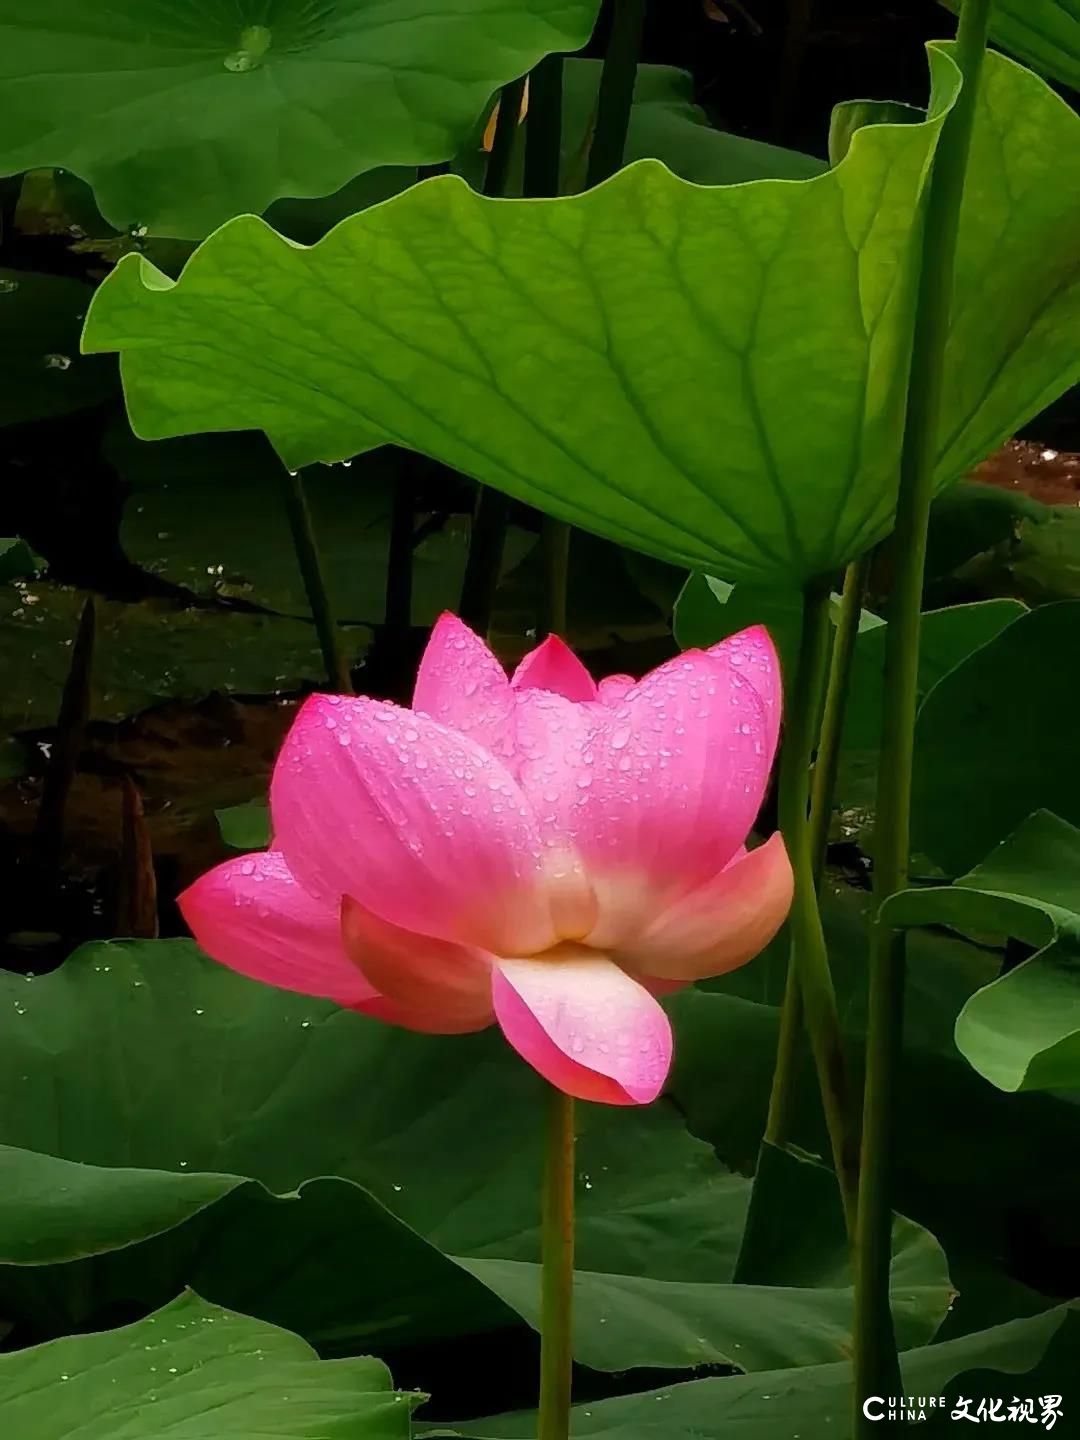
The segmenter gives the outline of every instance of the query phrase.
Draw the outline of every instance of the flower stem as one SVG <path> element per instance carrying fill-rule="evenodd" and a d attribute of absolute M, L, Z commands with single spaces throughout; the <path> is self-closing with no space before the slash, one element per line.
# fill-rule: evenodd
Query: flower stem
<path fill-rule="evenodd" d="M 479 485 L 459 606 L 460 617 L 478 633 L 486 636 L 490 628 L 511 510 L 510 497 L 487 486 Z M 498 198 L 504 194 L 510 173 L 526 81 L 524 75 L 503 87 L 500 93 L 498 114 L 482 191 L 488 198 Z"/>
<path fill-rule="evenodd" d="M 574 1099 L 552 1086 L 548 1093 L 548 1109 L 542 1215 L 541 1365 L 538 1440 L 568 1440 L 572 1373 L 571 1343 L 574 1254 Z"/>
<path fill-rule="evenodd" d="M 916 706 L 920 617 L 929 509 L 933 493 L 949 316 L 962 198 L 992 0 L 967 0 L 962 9 L 955 55 L 963 76 L 961 91 L 942 127 L 927 196 L 895 530 L 895 568 L 886 635 L 885 691 L 874 839 L 874 910 L 906 883 L 910 844 L 910 804 Z M 856 1236 L 855 1345 L 856 1433 L 871 1435 L 875 1427 L 862 1417 L 859 1399 L 871 1393 L 899 1393 L 899 1370 L 889 1304 L 891 1221 L 890 1176 L 894 1098 L 901 1045 L 905 955 L 903 936 L 877 923 L 871 941 L 861 1180 Z"/>
<path fill-rule="evenodd" d="M 353 693 L 350 672 L 341 647 L 339 634 L 329 600 L 301 476 L 298 472 L 285 471 L 285 500 L 294 547 L 319 640 L 329 685 L 334 692 L 345 694 Z"/>
<path fill-rule="evenodd" d="M 602 69 L 596 109 L 596 123 L 590 147 L 585 188 L 591 188 L 613 174 L 622 166 L 636 80 L 639 53 L 644 25 L 646 0 L 615 0 L 612 25 Z"/>
<path fill-rule="evenodd" d="M 870 551 L 848 565 L 845 575 L 839 621 L 834 639 L 819 740 L 811 787 L 811 843 L 814 860 L 815 882 L 819 888 L 824 868 L 840 754 L 845 710 L 861 615 L 862 603 L 871 557 Z"/>
<path fill-rule="evenodd" d="M 781 1144 L 788 1125 L 794 1087 L 799 1002 L 802 1008 L 814 1058 L 836 1173 L 849 1230 L 853 1226 L 857 1175 L 857 1146 L 853 1133 L 840 1025 L 818 904 L 809 814 L 809 775 L 828 660 L 830 635 L 830 585 L 827 579 L 812 581 L 805 589 L 800 648 L 781 761 L 779 805 L 781 827 L 795 875 L 795 892 L 790 916 L 791 950 L 788 982 L 765 1139 Z"/>
<path fill-rule="evenodd" d="M 562 55 L 551 54 L 538 63 L 531 75 L 529 112 L 526 127 L 523 192 L 526 197 L 554 197 L 560 190 L 564 61 Z M 550 516 L 542 516 L 541 541 L 544 565 L 544 586 L 540 624 L 543 632 L 565 636 L 567 629 L 567 588 L 571 526 Z"/>

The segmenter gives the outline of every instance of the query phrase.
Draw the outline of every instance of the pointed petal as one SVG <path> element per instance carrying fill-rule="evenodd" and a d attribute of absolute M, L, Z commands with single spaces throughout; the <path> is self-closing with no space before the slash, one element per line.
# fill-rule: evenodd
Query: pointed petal
<path fill-rule="evenodd" d="M 348 958 L 385 1002 L 381 1008 L 368 1005 L 365 1011 L 406 1027 L 433 1033 L 461 1033 L 481 1029 L 494 1022 L 491 992 L 491 957 L 484 952 L 416 934 L 384 921 L 347 896 L 342 904 L 341 935 Z"/>
<path fill-rule="evenodd" d="M 755 688 L 763 702 L 768 720 L 767 739 L 770 770 L 777 746 L 782 712 L 782 674 L 778 655 L 768 630 L 762 625 L 755 625 L 728 637 L 709 649 L 708 654 L 724 658 L 737 668 Z"/>
<path fill-rule="evenodd" d="M 282 854 L 274 850 L 230 860 L 202 876 L 179 897 L 179 907 L 198 944 L 207 954 L 241 974 L 265 983 L 304 994 L 328 998 L 350 1007 L 371 999 L 377 991 L 348 960 L 341 941 L 338 905 L 313 898 L 294 878 Z"/>
<path fill-rule="evenodd" d="M 346 893 L 390 924 L 446 940 L 511 953 L 533 953 L 553 943 L 554 931 L 541 873 L 542 847 L 537 823 L 518 785 L 501 763 L 474 741 L 429 719 L 385 702 L 353 697 L 313 696 L 302 707 L 280 753 L 271 784 L 272 821 L 277 843 L 295 874 L 310 892 L 337 903 Z"/>
<path fill-rule="evenodd" d="M 559 636 L 552 634 L 523 658 L 514 673 L 510 684 L 515 690 L 540 689 L 552 692 L 573 701 L 584 702 L 594 701 L 597 697 L 597 686 L 583 663 Z"/>
<path fill-rule="evenodd" d="M 501 665 L 482 639 L 453 614 L 443 613 L 435 624 L 419 666 L 413 699 L 413 710 L 423 712 L 444 725 L 468 735 L 495 754 L 505 757 L 512 752 L 513 722 L 513 698 L 509 682 Z"/>
<path fill-rule="evenodd" d="M 793 893 L 793 874 L 782 836 L 777 832 L 759 848 L 736 859 L 717 875 L 681 899 L 659 917 L 639 936 L 630 936 L 619 949 L 618 961 L 643 978 L 688 982 L 723 974 L 754 958 L 775 936 L 789 912 Z"/>
<path fill-rule="evenodd" d="M 606 705 L 616 704 L 624 699 L 637 683 L 633 676 L 618 674 L 606 677 L 599 682 L 598 689 L 598 698 Z"/>
<path fill-rule="evenodd" d="M 492 978 L 495 1014 L 508 1041 L 547 1081 L 576 1098 L 612 1104 L 644 1104 L 654 1100 L 664 1086 L 671 1060 L 672 1036 L 667 1016 L 650 993 L 608 959 L 577 946 L 564 946 L 565 958 L 557 952 L 540 959 L 496 959 Z"/>
<path fill-rule="evenodd" d="M 575 708 L 550 696 L 535 709 L 542 714 L 561 702 L 562 712 L 547 719 L 551 728 L 557 720 L 559 744 L 538 751 L 519 772 L 550 845 L 552 831 L 565 848 L 580 856 L 599 902 L 600 918 L 588 944 L 606 951 L 645 927 L 676 900 L 716 874 L 737 851 L 758 812 L 768 773 L 768 722 L 758 693 L 726 657 L 689 652 L 645 676 L 619 705 Z M 524 728 L 519 714 L 519 748 Z"/>

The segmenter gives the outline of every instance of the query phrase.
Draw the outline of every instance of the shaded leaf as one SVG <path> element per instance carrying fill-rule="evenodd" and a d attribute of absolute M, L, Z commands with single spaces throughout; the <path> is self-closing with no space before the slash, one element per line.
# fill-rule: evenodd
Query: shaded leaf
<path fill-rule="evenodd" d="M 0 1082 L 19 1099 L 2 1120 L 4 1186 L 0 1187 L 0 1305 L 26 1333 L 89 1323 L 110 1304 L 156 1304 L 185 1278 L 207 1296 L 290 1327 L 332 1352 L 504 1329 L 537 1316 L 542 1084 L 494 1033 L 442 1039 L 400 1032 L 319 1002 L 257 986 L 206 960 L 186 941 L 87 945 L 54 974 L 34 980 L 0 975 Z M 744 1367 L 832 1359 L 850 1343 L 851 1281 L 827 1246 L 806 1267 L 797 1288 L 736 1286 L 732 1283 L 750 1182 L 725 1170 L 665 1106 L 627 1113 L 593 1105 L 582 1111 L 578 1158 L 578 1283 L 581 1308 L 598 1322 L 577 1332 L 577 1357 L 598 1370 L 653 1364 L 676 1369 L 722 1358 Z M 941 1252 L 927 1236 L 908 1234 L 897 1255 L 897 1282 L 911 1298 L 904 1322 L 926 1336 L 941 1322 L 949 1292 Z"/>
<path fill-rule="evenodd" d="M 573 1411 L 573 1435 L 623 1440 L 754 1440 L 773 1435 L 797 1435 L 802 1440 L 825 1440 L 850 1433 L 852 1373 L 849 1362 L 739 1376 L 693 1381 L 653 1391 L 579 1405 Z M 940 1397 L 951 1390 L 954 1378 L 976 1368 L 1022 1375 L 1039 1362 L 1061 1329 L 1078 1323 L 1065 1306 L 1039 1316 L 1015 1321 L 960 1339 L 904 1352 L 900 1358 L 906 1394 Z M 520 1414 L 430 1430 L 429 1435 L 485 1437 L 489 1440 L 533 1440 L 536 1416 Z"/>
<path fill-rule="evenodd" d="M 376 166 L 430 164 L 451 158 L 495 88 L 526 71 L 548 51 L 575 50 L 588 39 L 598 10 L 597 0 L 445 0 L 435 9 L 421 0 L 394 0 L 374 8 L 365 0 L 327 0 L 316 10 L 299 0 L 275 0 L 272 6 L 206 7 L 197 0 L 118 0 L 105 11 L 90 11 L 78 0 L 44 0 L 29 13 L 15 0 L 0 2 L 0 105 L 7 117 L 0 152 L 0 174 L 60 165 L 91 183 L 103 215 L 120 230 L 136 225 L 163 235 L 197 239 L 237 212 L 261 213 L 276 197 L 325 195 Z"/>
<path fill-rule="evenodd" d="M 968 999 L 956 1022 L 956 1043 L 977 1071 L 1004 1091 L 1080 1087 L 1080 831 L 1044 809 L 1033 814 L 977 867 L 950 886 L 904 891 L 888 899 L 881 917 L 894 926 L 945 924 L 969 934 L 1004 934 L 1040 948 L 1038 954 L 999 977 Z"/>
<path fill-rule="evenodd" d="M 1076 764 L 1075 723 L 1075 668 L 1070 659 L 1080 648 L 1080 601 L 1063 601 L 1025 613 L 946 675 L 928 694 L 917 720 L 912 817 L 914 843 L 950 874 L 961 873 L 975 864 L 1037 808 L 1048 808 L 1069 822 L 1080 824 L 1080 768 Z"/>
<path fill-rule="evenodd" d="M 51 418 L 94 405 L 118 390 L 117 370 L 107 359 L 80 354 L 79 337 L 93 292 L 91 287 L 74 278 L 0 268 L 0 426 Z"/>
<path fill-rule="evenodd" d="M 272 615 L 235 612 L 217 608 L 181 608 L 164 601 L 118 602 L 99 600 L 90 719 L 116 721 L 166 699 L 197 699 L 215 692 L 258 695 L 297 689 L 325 677 L 325 664 L 311 623 Z M 0 730 L 22 730 L 54 725 L 61 693 L 70 667 L 71 645 L 85 597 L 81 592 L 44 581 L 27 581 L 0 588 Z M 367 646 L 371 632 L 362 626 L 345 632 L 346 643 L 357 651 Z"/>
<path fill-rule="evenodd" d="M 1077 0 L 995 0 L 990 17 L 991 36 L 999 44 L 1039 70 L 1075 89 L 1080 89 L 1080 5 Z M 943 0 L 953 10 L 958 11 L 958 0 Z"/>
<path fill-rule="evenodd" d="M 189 1292 L 155 1314 L 122 1328 L 97 1334 L 72 1336 L 0 1357 L 0 1382 L 4 1396 L 4 1418 L 20 1440 L 106 1440 L 157 1440 L 166 1434 L 179 1440 L 250 1440 L 253 1436 L 300 1440 L 333 1433 L 345 1440 L 409 1440 L 411 1411 L 421 1397 L 393 1392 L 387 1369 L 375 1358 L 325 1363 L 297 1336 L 209 1304 Z"/>

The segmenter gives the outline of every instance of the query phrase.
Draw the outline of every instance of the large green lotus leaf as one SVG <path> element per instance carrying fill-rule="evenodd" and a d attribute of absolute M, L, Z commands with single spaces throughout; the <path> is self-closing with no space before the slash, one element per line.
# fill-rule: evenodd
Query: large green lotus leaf
<path fill-rule="evenodd" d="M 448 0 L 435 7 L 420 0 L 325 0 L 317 6 L 298 0 L 119 0 L 105 9 L 70 0 L 44 0 L 30 12 L 16 0 L 0 2 L 0 105 L 5 117 L 0 173 L 13 173 L 37 167 L 65 167 L 91 183 L 104 216 L 117 227 L 144 226 L 159 234 L 195 239 L 237 212 L 261 212 L 277 197 L 327 195 L 361 172 L 385 165 L 417 165 L 445 161 L 454 154 L 493 91 L 552 51 L 575 50 L 588 39 L 598 10 L 597 0 Z"/>
<path fill-rule="evenodd" d="M 883 919 L 896 926 L 947 925 L 969 934 L 1006 934 L 1041 949 L 1035 956 L 1005 973 L 968 999 L 957 1020 L 956 1043 L 977 1071 L 1004 1091 L 1080 1087 L 1080 831 L 1044 809 L 1032 815 L 976 868 L 950 886 L 908 890 L 890 898 L 882 912 Z"/>
<path fill-rule="evenodd" d="M 852 1376 L 850 1362 L 754 1374 L 692 1381 L 642 1393 L 576 1405 L 573 1412 L 573 1436 L 612 1440 L 769 1440 L 776 1435 L 807 1440 L 833 1440 L 850 1434 Z M 1055 1354 L 1059 1396 L 1076 1354 L 1076 1331 L 1080 1326 L 1069 1307 L 1062 1306 L 1035 1317 L 1013 1321 L 969 1336 L 900 1354 L 905 1394 L 935 1398 L 939 1404 L 925 1412 L 932 1421 L 938 1408 L 950 1415 L 958 1378 L 977 1371 L 993 1385 L 995 1371 L 1021 1377 L 1040 1364 L 1049 1351 Z M 483 1437 L 487 1440 L 531 1440 L 536 1433 L 536 1415 L 523 1413 L 422 1431 L 429 1436 Z M 931 1424 L 914 1433 L 954 1434 L 956 1426 L 947 1421 L 944 1433 Z M 1021 1380 L 1008 1383 L 1022 1394 L 1038 1394 Z M 985 1382 L 975 1396 L 987 1395 Z"/>
<path fill-rule="evenodd" d="M 1041 71 L 1075 89 L 1080 89 L 1080 3 L 1076 0 L 995 0 L 990 17 L 991 35 L 995 41 Z M 943 0 L 953 10 L 958 11 L 958 0 Z"/>
<path fill-rule="evenodd" d="M 79 335 L 94 290 L 75 278 L 0 268 L 0 426 L 50 418 L 96 404 L 119 390 L 115 368 L 108 361 L 79 354 Z"/>
<path fill-rule="evenodd" d="M 445 1040 L 408 1035 L 323 1004 L 255 985 L 204 959 L 188 941 L 84 946 L 58 973 L 32 981 L 0 975 L 0 1082 L 15 1101 L 5 1109 L 0 1197 L 0 1309 L 32 1336 L 90 1322 L 109 1305 L 154 1304 L 185 1280 L 216 1300 L 290 1327 L 331 1351 L 499 1329 L 536 1316 L 542 1085 L 495 1034 Z M 794 1288 L 732 1284 L 749 1191 L 749 1181 L 725 1170 L 664 1106 L 633 1112 L 583 1106 L 578 1166 L 578 1290 L 581 1309 L 598 1323 L 578 1328 L 577 1358 L 597 1369 L 683 1368 L 718 1360 L 746 1369 L 836 1359 L 850 1344 L 851 1280 L 837 1260 L 831 1219 L 805 1221 L 810 1258 Z M 943 1319 L 950 1292 L 941 1251 L 923 1231 L 899 1231 L 894 1280 L 907 1333 L 925 1340 Z"/>
<path fill-rule="evenodd" d="M 342 224 L 312 250 L 290 246 L 253 218 L 234 220 L 199 248 L 175 286 L 140 258 L 126 259 L 98 292 L 83 340 L 88 351 L 121 349 L 129 408 L 137 433 L 153 439 L 195 430 L 263 428 L 291 465 L 342 458 L 392 439 L 435 456 L 559 517 L 675 562 L 738 580 L 787 586 L 840 564 L 888 531 L 893 507 L 920 198 L 941 119 L 956 92 L 957 72 L 945 48 L 933 47 L 934 117 L 922 124 L 861 128 L 841 164 L 814 180 L 700 188 L 644 161 L 587 194 L 554 201 L 486 201 L 451 176 L 431 181 Z M 980 108 L 963 230 L 938 479 L 948 483 L 1080 373 L 1073 332 L 1080 309 L 1080 256 L 1069 240 L 1080 218 L 1080 120 L 1035 77 L 1002 57 L 990 57 Z M 1002 304 L 984 304 L 989 284 L 1003 291 Z"/>
<path fill-rule="evenodd" d="M 102 721 L 117 721 L 167 699 L 200 699 L 216 691 L 244 695 L 261 695 L 295 690 L 325 677 L 325 666 L 312 623 L 274 615 L 231 611 L 218 608 L 181 608 L 165 600 L 128 603 L 98 599 L 90 716 Z M 62 689 L 70 669 L 72 646 L 86 594 L 44 581 L 27 580 L 0 587 L 0 732 L 33 729 L 55 725 Z M 371 630 L 359 625 L 343 632 L 350 654 L 362 652 L 371 640 Z"/>
<path fill-rule="evenodd" d="M 188 1292 L 153 1315 L 117 1330 L 68 1337 L 0 1357 L 0 1380 L 8 1435 L 26 1440 L 158 1440 L 167 1434 L 171 1440 L 262 1440 L 309 1440 L 316 1435 L 352 1440 L 409 1440 L 410 1413 L 421 1397 L 393 1392 L 387 1368 L 376 1359 L 321 1361 L 302 1338 L 211 1304 Z"/>
<path fill-rule="evenodd" d="M 1080 645 L 1080 601 L 1062 601 L 1025 613 L 942 678 L 927 696 L 918 716 L 913 791 L 913 838 L 916 846 L 954 876 L 972 867 L 1037 808 L 1047 808 L 1071 823 L 1080 824 L 1080 767 L 1076 765 L 1075 726 L 1078 675 L 1073 660 Z"/>
<path fill-rule="evenodd" d="M 106 453 L 133 491 L 124 510 L 121 537 L 131 559 L 200 595 L 238 598 L 291 616 L 310 617 L 310 605 L 297 562 L 285 505 L 283 467 L 263 438 L 252 434 L 190 437 L 155 446 L 136 440 L 126 428 L 112 437 Z M 339 621 L 379 624 L 384 618 L 388 559 L 395 476 L 394 460 L 383 454 L 364 455 L 350 468 L 316 466 L 304 474 L 305 491 L 332 608 Z M 455 515 L 420 542 L 413 555 L 412 622 L 431 625 L 440 612 L 458 603 L 468 550 L 469 521 Z M 504 553 L 504 571 L 514 567 L 532 547 L 535 537 L 515 526 L 510 528 Z M 205 517 L 212 512 L 215 524 L 208 530 Z"/>

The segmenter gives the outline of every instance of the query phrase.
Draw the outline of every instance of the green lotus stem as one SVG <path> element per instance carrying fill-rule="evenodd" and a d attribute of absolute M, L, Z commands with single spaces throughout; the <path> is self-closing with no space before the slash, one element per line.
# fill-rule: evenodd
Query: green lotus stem
<path fill-rule="evenodd" d="M 789 701 L 781 764 L 779 799 L 780 824 L 795 875 L 795 892 L 790 917 L 791 950 L 788 982 L 765 1139 L 781 1144 L 788 1125 L 793 1095 L 800 1000 L 815 1064 L 833 1159 L 848 1227 L 853 1228 L 857 1177 L 857 1144 L 853 1131 L 840 1025 L 816 892 L 809 806 L 810 768 L 829 656 L 831 587 L 828 580 L 814 580 L 805 588 L 800 646 L 794 685 Z"/>
<path fill-rule="evenodd" d="M 531 72 L 525 146 L 523 192 L 526 196 L 545 197 L 558 195 L 560 186 L 564 62 L 562 55 L 552 54 L 541 60 Z"/>
<path fill-rule="evenodd" d="M 834 639 L 819 740 L 811 788 L 811 842 L 814 859 L 815 882 L 819 888 L 824 868 L 840 756 L 844 717 L 862 610 L 862 604 L 871 558 L 870 551 L 849 564 L 845 573 L 839 620 Z"/>
<path fill-rule="evenodd" d="M 613 174 L 622 166 L 633 98 L 647 0 L 615 0 L 611 31 L 602 69 L 597 102 L 595 127 L 591 143 L 586 178 L 586 188 L 591 188 Z"/>
<path fill-rule="evenodd" d="M 302 479 L 298 472 L 286 471 L 284 492 L 286 507 L 295 551 L 320 644 L 329 687 L 337 693 L 348 694 L 352 692 L 351 675 L 341 646 L 339 633 L 329 600 Z"/>
<path fill-rule="evenodd" d="M 549 1088 L 542 1218 L 541 1370 L 538 1427 L 538 1440 L 568 1440 L 572 1374 L 571 1338 L 574 1255 L 574 1100 L 553 1086 Z"/>
<path fill-rule="evenodd" d="M 778 142 L 783 142 L 787 137 L 792 114 L 798 94 L 799 84 L 814 7 L 814 0 L 788 0 L 783 43 L 774 92 L 772 120 L 772 136 Z"/>
<path fill-rule="evenodd" d="M 523 194 L 529 197 L 552 197 L 560 192 L 564 57 L 554 53 L 540 61 L 531 74 L 525 150 Z M 567 595 L 570 525 L 544 515 L 541 527 L 541 542 L 544 564 L 544 592 L 540 621 L 543 631 L 565 636 L 567 631 Z"/>
<path fill-rule="evenodd" d="M 566 523 L 544 515 L 542 522 L 541 535 L 544 569 L 543 611 L 541 618 L 542 629 L 548 634 L 556 634 L 566 639 L 568 628 L 567 605 L 571 527 Z"/>
<path fill-rule="evenodd" d="M 874 909 L 906 883 L 910 846 L 910 813 L 921 605 L 929 510 L 933 492 L 951 297 L 962 199 L 992 0 L 967 0 L 962 9 L 955 56 L 963 77 L 960 93 L 942 127 L 927 196 L 900 474 L 895 537 L 895 568 L 886 635 L 885 690 L 874 843 Z M 891 1221 L 890 1166 L 896 1075 L 901 1048 L 905 958 L 903 936 L 877 923 L 871 943 L 861 1176 L 856 1235 L 854 1363 L 856 1395 L 900 1393 L 899 1371 L 889 1303 Z M 869 1436 L 876 1430 L 856 1406 L 855 1433 Z"/>
<path fill-rule="evenodd" d="M 403 642 L 411 626 L 415 523 L 412 485 L 402 466 L 394 478 L 394 485 L 386 581 L 384 626 L 386 634 L 392 643 L 399 644 Z"/>
<path fill-rule="evenodd" d="M 459 607 L 460 617 L 482 636 L 489 631 L 500 574 L 511 507 L 510 497 L 482 484 L 478 491 Z M 509 177 L 527 77 L 521 77 L 502 88 L 494 136 L 484 179 L 483 194 L 496 199 L 504 194 Z"/>
<path fill-rule="evenodd" d="M 96 608 L 93 596 L 88 594 L 73 641 L 70 667 L 63 687 L 54 740 L 44 777 L 42 792 L 36 818 L 38 857 L 44 883 L 50 884 L 62 857 L 67 804 L 76 774 L 91 708 L 93 663 L 96 635 Z"/>

